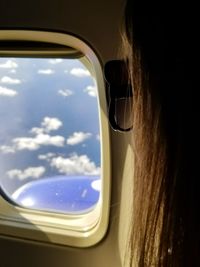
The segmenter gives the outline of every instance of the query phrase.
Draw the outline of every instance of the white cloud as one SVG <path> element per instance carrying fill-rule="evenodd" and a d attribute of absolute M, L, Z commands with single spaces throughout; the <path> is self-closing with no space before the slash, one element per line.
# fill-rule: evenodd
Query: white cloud
<path fill-rule="evenodd" d="M 59 173 L 63 173 L 67 175 L 99 175 L 100 173 L 100 167 L 97 167 L 94 162 L 93 162 L 89 159 L 87 155 L 83 155 L 77 156 L 79 155 L 75 154 L 68 158 L 64 158 L 60 156 L 58 157 L 53 158 L 51 161 L 51 167 L 55 167 L 58 171 Z"/>
<path fill-rule="evenodd" d="M 15 90 L 4 87 L 1 87 L 0 85 L 0 96 L 4 96 L 13 97 L 17 95 L 18 94 L 16 90 L 15 92 Z"/>
<path fill-rule="evenodd" d="M 64 73 L 68 73 L 70 71 L 66 70 L 65 69 Z"/>
<path fill-rule="evenodd" d="M 45 117 L 42 122 L 41 124 L 41 128 L 37 127 L 33 127 L 29 132 L 35 135 L 34 137 L 18 137 L 13 139 L 12 141 L 13 145 L 11 146 L 4 145 L 0 147 L 0 151 L 5 154 L 11 153 L 15 153 L 16 151 L 27 150 L 33 151 L 38 149 L 42 146 L 50 146 L 63 147 L 65 143 L 65 138 L 62 136 L 58 135 L 52 136 L 48 134 L 50 131 L 59 129 L 62 125 L 62 123 L 59 119 L 55 118 Z"/>
<path fill-rule="evenodd" d="M 65 97 L 67 97 L 71 95 L 73 95 L 73 91 L 69 90 L 70 89 L 66 89 L 64 90 L 59 90 L 58 93 L 59 94 Z"/>
<path fill-rule="evenodd" d="M 8 177 L 12 179 L 14 178 L 18 178 L 20 180 L 24 180 L 28 178 L 38 178 L 42 176 L 45 172 L 45 168 L 42 166 L 38 166 L 40 167 L 30 167 L 22 171 L 23 170 L 15 169 L 11 170 L 7 172 L 7 175 L 10 176 Z"/>
<path fill-rule="evenodd" d="M 50 75 L 54 73 L 55 72 L 51 69 L 40 69 L 39 71 L 38 69 L 38 74 Z"/>
<path fill-rule="evenodd" d="M 63 60 L 61 59 L 51 59 L 50 58 L 49 63 L 53 64 L 57 64 L 63 62 Z"/>
<path fill-rule="evenodd" d="M 84 77 L 91 76 L 90 72 L 88 70 L 81 68 L 74 68 L 70 71 L 70 75 L 71 74 L 77 77 Z"/>
<path fill-rule="evenodd" d="M 15 151 L 14 147 L 9 146 L 5 145 L 4 145 L 0 147 L 0 151 L 4 154 L 15 153 Z"/>
<path fill-rule="evenodd" d="M 7 60 L 5 63 L 1 64 L 0 63 L 0 68 L 6 68 L 6 69 L 10 68 L 14 69 L 12 68 L 17 68 L 18 66 L 18 65 L 15 61 L 11 60 Z"/>
<path fill-rule="evenodd" d="M 44 129 L 42 128 L 37 127 L 33 127 L 30 131 L 30 133 L 38 135 L 44 133 Z"/>
<path fill-rule="evenodd" d="M 100 135 L 98 134 L 97 133 L 96 138 L 99 142 L 100 140 Z"/>
<path fill-rule="evenodd" d="M 47 134 L 42 134 L 44 133 L 40 134 L 39 134 L 32 138 L 33 137 L 19 137 L 12 140 L 13 145 L 11 146 L 7 146 L 5 145 L 0 147 L 0 151 L 4 154 L 14 153 L 17 151 L 27 150 L 32 151 L 37 150 L 42 146 L 50 146 L 63 147 L 65 142 L 65 138 L 62 136 L 57 135 L 55 136 L 51 136 Z"/>
<path fill-rule="evenodd" d="M 16 138 L 11 141 L 14 143 L 14 148 L 17 150 L 35 150 L 39 149 L 40 146 L 41 145 L 36 142 L 35 138 L 23 137 L 18 137 L 20 138 Z"/>
<path fill-rule="evenodd" d="M 97 90 L 95 86 L 87 86 L 84 90 L 84 92 L 88 93 L 88 95 L 92 97 L 96 97 L 97 95 Z"/>
<path fill-rule="evenodd" d="M 39 144 L 40 145 L 51 145 L 61 147 L 64 145 L 64 141 L 65 141 L 64 137 L 60 136 L 56 135 L 58 136 L 50 136 L 47 134 L 39 134 L 41 135 L 37 135 L 35 139 L 35 142 Z"/>
<path fill-rule="evenodd" d="M 49 132 L 53 130 L 57 130 L 64 124 L 57 118 L 46 117 L 43 119 L 43 123 L 42 121 L 41 125 L 44 129 L 44 131 L 48 133 Z"/>
<path fill-rule="evenodd" d="M 78 132 L 74 132 L 72 136 L 70 136 L 67 140 L 67 144 L 70 145 L 75 145 L 80 143 L 91 137 L 92 134 L 90 133 Z"/>
<path fill-rule="evenodd" d="M 58 118 L 54 117 L 44 117 L 42 122 L 41 123 L 41 127 L 34 127 L 29 131 L 33 134 L 39 135 L 40 134 L 45 133 L 49 133 L 50 131 L 57 130 L 63 125 L 62 120 L 61 122 Z"/>
<path fill-rule="evenodd" d="M 10 77 L 5 76 L 3 77 L 2 77 L 0 81 L 1 83 L 12 84 L 19 84 L 22 82 L 18 79 L 14 79 Z"/>
<path fill-rule="evenodd" d="M 60 147 L 64 146 L 65 138 L 61 136 L 57 135 L 58 136 L 51 136 L 47 134 L 38 134 L 37 136 L 33 138 L 27 137 L 21 137 L 13 139 L 14 147 L 17 150 L 36 150 L 40 148 L 40 146 L 46 146 L 48 145 Z"/>
<path fill-rule="evenodd" d="M 57 154 L 53 153 L 49 152 L 50 153 L 38 155 L 38 159 L 42 160 L 51 161 L 49 160 Z"/>

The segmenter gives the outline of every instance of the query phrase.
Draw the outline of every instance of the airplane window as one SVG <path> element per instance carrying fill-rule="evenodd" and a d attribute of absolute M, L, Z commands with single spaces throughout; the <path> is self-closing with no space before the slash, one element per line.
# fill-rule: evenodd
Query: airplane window
<path fill-rule="evenodd" d="M 104 236 L 108 228 L 110 205 L 111 173 L 110 141 L 105 84 L 100 56 L 86 43 L 82 40 L 66 33 L 45 31 L 15 30 L 0 30 L 0 167 L 0 234 L 19 238 L 78 247 L 87 247 L 98 243 Z M 46 234 L 41 237 L 41 232 Z"/>
<path fill-rule="evenodd" d="M 91 73 L 84 63 L 84 57 L 77 58 L 51 57 L 0 57 L 0 166 L 0 178 L 1 190 L 7 199 L 19 206 L 32 209 L 70 214 L 85 213 L 93 209 L 98 202 L 100 196 L 101 174 L 101 159 L 99 117 L 96 82 Z"/>

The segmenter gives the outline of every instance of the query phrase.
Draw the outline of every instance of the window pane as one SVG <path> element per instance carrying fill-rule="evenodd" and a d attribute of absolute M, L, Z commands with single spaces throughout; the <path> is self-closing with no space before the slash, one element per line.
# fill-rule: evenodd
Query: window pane
<path fill-rule="evenodd" d="M 100 190 L 100 170 L 101 166 L 100 157 L 99 122 L 99 118 L 96 83 L 89 71 L 83 64 L 82 59 L 38 58 L 5 58 L 0 58 L 0 165 L 0 176 L 1 188 L 5 195 L 18 205 L 34 209 L 70 213 L 83 213 L 93 208 L 98 201 Z"/>

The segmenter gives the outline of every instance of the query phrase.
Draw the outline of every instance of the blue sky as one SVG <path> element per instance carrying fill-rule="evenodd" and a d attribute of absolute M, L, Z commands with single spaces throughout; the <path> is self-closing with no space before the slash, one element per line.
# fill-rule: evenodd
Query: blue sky
<path fill-rule="evenodd" d="M 100 175 L 100 153 L 99 124 L 97 100 L 97 95 L 95 83 L 89 72 L 79 60 L 63 59 L 0 58 L 0 167 L 0 173 L 1 185 L 7 192 L 11 194 L 19 187 L 31 181 L 47 178 L 59 175 Z"/>

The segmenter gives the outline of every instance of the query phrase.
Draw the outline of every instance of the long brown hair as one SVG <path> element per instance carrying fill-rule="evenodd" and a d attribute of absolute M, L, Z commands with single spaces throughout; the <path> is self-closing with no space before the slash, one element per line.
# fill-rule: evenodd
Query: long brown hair
<path fill-rule="evenodd" d="M 189 6 L 184 7 L 182 2 L 182 8 L 168 7 L 161 2 L 159 6 L 152 1 L 128 0 L 125 9 L 125 21 L 124 54 L 128 62 L 131 82 L 133 89 L 133 147 L 135 155 L 134 170 L 134 183 L 132 221 L 130 228 L 130 236 L 127 248 L 126 266 L 141 267 L 161 266 L 166 267 L 200 266 L 200 230 L 199 211 L 200 197 L 198 165 L 195 149 L 199 147 L 199 131 L 197 126 L 198 116 L 197 101 L 195 102 L 197 91 L 194 76 L 194 66 L 196 53 L 194 40 L 195 36 L 194 31 L 196 25 L 193 18 L 188 21 Z"/>

